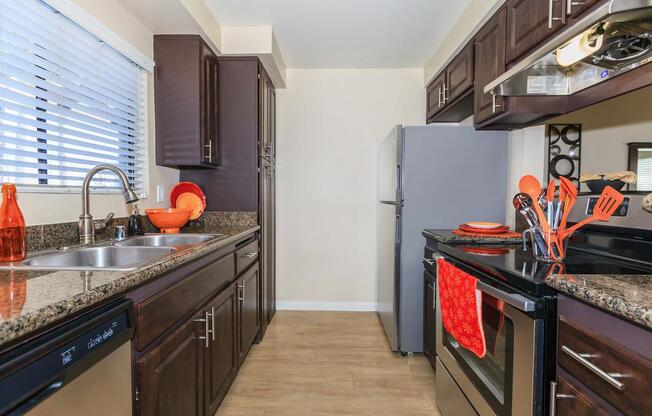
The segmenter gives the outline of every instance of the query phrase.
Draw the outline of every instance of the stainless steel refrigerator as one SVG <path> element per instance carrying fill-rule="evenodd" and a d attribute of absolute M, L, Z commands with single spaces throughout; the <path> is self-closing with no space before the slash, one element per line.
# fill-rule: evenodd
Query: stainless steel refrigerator
<path fill-rule="evenodd" d="M 504 222 L 507 209 L 506 193 L 508 140 L 506 132 L 478 132 L 473 127 L 432 125 L 428 126 L 399 126 L 395 127 L 381 145 L 379 153 L 378 192 L 378 227 L 377 302 L 378 312 L 392 350 L 406 353 L 423 351 L 423 270 L 422 261 L 425 241 L 421 234 L 424 229 L 452 229 L 469 220 Z"/>

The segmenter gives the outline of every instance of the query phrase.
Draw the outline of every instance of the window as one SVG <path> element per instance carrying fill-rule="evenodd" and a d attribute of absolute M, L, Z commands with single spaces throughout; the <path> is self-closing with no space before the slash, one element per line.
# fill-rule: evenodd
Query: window
<path fill-rule="evenodd" d="M 79 189 L 88 170 L 96 165 L 105 163 L 119 166 L 127 175 L 134 189 L 141 193 L 146 190 L 147 180 L 146 140 L 147 135 L 146 98 L 147 72 L 124 55 L 40 0 L 0 0 L 0 181 L 17 183 L 22 188 L 44 191 Z M 92 183 L 92 187 L 112 191 L 121 188 L 118 178 L 110 172 L 100 172 Z"/>
<path fill-rule="evenodd" d="M 637 175 L 637 182 L 635 189 L 639 191 L 652 191 L 652 143 L 640 143 L 628 143 L 629 153 L 629 163 L 628 170 L 634 171 Z"/>

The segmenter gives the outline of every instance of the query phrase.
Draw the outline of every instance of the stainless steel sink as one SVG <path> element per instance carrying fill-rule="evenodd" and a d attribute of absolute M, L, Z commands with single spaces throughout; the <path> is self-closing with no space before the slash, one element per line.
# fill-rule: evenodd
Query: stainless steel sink
<path fill-rule="evenodd" d="M 122 241 L 116 241 L 112 244 L 116 246 L 141 247 L 179 247 L 190 246 L 206 242 L 213 239 L 224 237 L 220 234 L 159 234 L 155 235 L 149 235 L 133 237 Z"/>
<path fill-rule="evenodd" d="M 133 247 L 101 246 L 99 247 L 82 247 L 69 249 L 65 251 L 41 255 L 26 260 L 19 264 L 13 264 L 11 268 L 22 269 L 59 270 L 114 270 L 118 271 L 134 269 L 138 266 L 166 256 L 176 251 L 174 247 Z"/>

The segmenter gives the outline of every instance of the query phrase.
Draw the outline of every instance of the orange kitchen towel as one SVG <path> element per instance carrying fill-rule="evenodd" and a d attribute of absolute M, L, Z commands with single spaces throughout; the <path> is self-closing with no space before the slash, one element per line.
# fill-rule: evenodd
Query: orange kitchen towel
<path fill-rule="evenodd" d="M 483 358 L 487 352 L 484 332 L 482 324 L 482 294 L 477 288 L 477 282 L 475 278 L 442 259 L 438 260 L 438 283 L 440 307 L 444 329 L 455 338 L 460 345 L 476 354 L 479 358 Z"/>

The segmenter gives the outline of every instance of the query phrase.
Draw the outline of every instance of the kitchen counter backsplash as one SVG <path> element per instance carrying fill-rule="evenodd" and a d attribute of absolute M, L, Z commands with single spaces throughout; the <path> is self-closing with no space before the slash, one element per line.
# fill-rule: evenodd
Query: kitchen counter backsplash
<path fill-rule="evenodd" d="M 28 252 L 36 252 L 59 247 L 73 246 L 79 244 L 78 221 L 63 223 L 35 225 L 26 227 L 26 240 Z M 182 230 L 188 232 L 206 227 L 235 226 L 256 226 L 258 221 L 256 212 L 212 212 L 206 211 L 199 220 L 189 222 Z M 120 225 L 127 226 L 128 217 L 119 217 L 112 220 L 111 224 L 102 231 L 96 234 L 96 241 L 101 241 L 113 238 L 115 234 L 115 227 Z M 154 227 L 146 216 L 142 216 L 146 233 L 159 233 L 158 228 Z"/>

